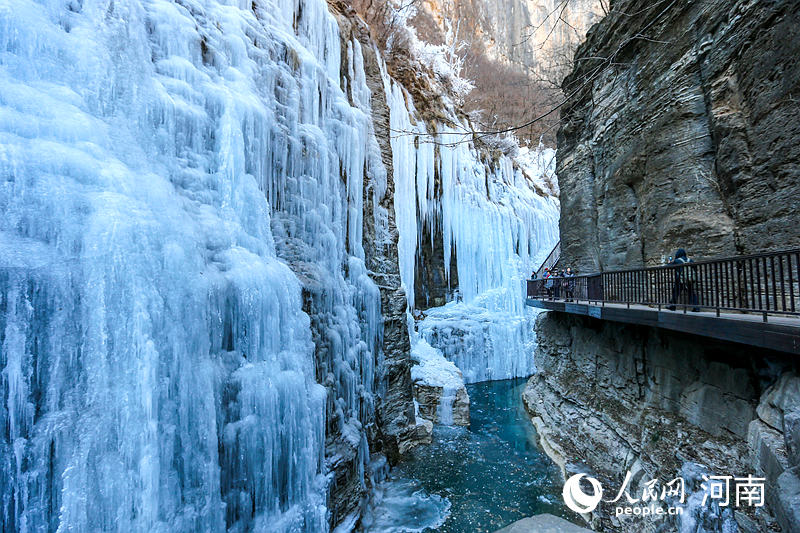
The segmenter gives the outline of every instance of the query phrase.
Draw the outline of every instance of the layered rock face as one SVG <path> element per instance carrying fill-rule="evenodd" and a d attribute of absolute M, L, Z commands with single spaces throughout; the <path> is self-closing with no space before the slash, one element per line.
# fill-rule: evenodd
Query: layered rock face
<path fill-rule="evenodd" d="M 800 376 L 796 373 L 786 373 L 763 395 L 757 410 L 758 417 L 750 423 L 748 437 L 752 460 L 760 475 L 766 478 L 768 501 L 785 531 L 794 533 L 800 531 Z"/>
<path fill-rule="evenodd" d="M 614 1 L 612 13 L 593 28 L 575 56 L 575 67 L 563 85 L 568 101 L 561 111 L 557 165 L 562 201 L 561 236 L 564 261 L 584 271 L 656 264 L 680 246 L 699 258 L 795 247 L 800 243 L 796 222 L 800 182 L 800 107 L 796 99 L 800 88 L 800 15 L 795 1 L 673 2 L 668 6 L 643 0 Z"/>
<path fill-rule="evenodd" d="M 537 320 L 538 349 L 536 353 L 537 374 L 530 379 L 523 397 L 547 453 L 560 465 L 566 476 L 587 471 L 601 482 L 609 500 L 618 492 L 628 471 L 633 475 L 629 495 L 641 497 L 644 482 L 654 478 L 666 483 L 678 476 L 686 478 L 687 503 L 683 517 L 614 517 L 614 504 L 603 503 L 587 520 L 598 530 L 639 532 L 648 531 L 726 531 L 737 522 L 741 531 L 763 531 L 775 524 L 772 515 L 746 506 L 725 509 L 699 505 L 698 495 L 687 495 L 700 489 L 701 474 L 741 476 L 767 474 L 766 505 L 786 531 L 795 531 L 800 524 L 792 517 L 796 510 L 796 455 L 797 377 L 790 372 L 793 363 L 779 354 L 753 354 L 749 348 L 643 327 L 625 326 L 567 314 L 545 313 Z M 784 375 L 776 386 L 768 387 L 782 371 Z"/>

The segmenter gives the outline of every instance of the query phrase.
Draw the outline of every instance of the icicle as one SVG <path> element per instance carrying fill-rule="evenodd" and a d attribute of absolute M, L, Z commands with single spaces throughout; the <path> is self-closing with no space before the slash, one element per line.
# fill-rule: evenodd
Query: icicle
<path fill-rule="evenodd" d="M 337 22 L 323 0 L 212 1 L 118 0 L 112 3 L 31 2 L 12 0 L 0 9 L 0 138 L 2 142 L 0 201 L 0 389 L 10 392 L 0 412 L 4 433 L 0 443 L 0 529 L 26 531 L 56 526 L 61 531 L 326 530 L 325 407 L 333 404 L 342 424 L 355 430 L 361 482 L 370 456 L 364 432 L 374 416 L 373 388 L 381 343 L 380 294 L 365 269 L 362 239 L 365 175 L 375 185 L 373 195 L 386 193 L 386 177 L 371 122 L 370 98 L 359 44 L 354 41 L 343 58 Z M 328 343 L 326 389 L 317 384 L 311 319 Z M 302 287 L 314 297 L 314 317 L 303 313 Z M 343 59 L 350 74 L 347 85 L 339 78 Z"/>
<path fill-rule="evenodd" d="M 414 270 L 424 224 L 434 240 L 442 239 L 445 274 L 449 279 L 452 254 L 458 270 L 458 292 L 462 302 L 451 302 L 444 308 L 429 311 L 429 316 L 420 327 L 420 334 L 449 358 L 463 371 L 466 382 L 530 375 L 534 370 L 532 361 L 534 313 L 524 307 L 524 281 L 557 241 L 558 202 L 554 198 L 540 195 L 533 184 L 552 168 L 537 168 L 534 162 L 526 161 L 532 183 L 510 157 L 502 156 L 497 161 L 487 161 L 465 138 L 459 129 L 441 124 L 429 137 L 424 127 L 414 122 L 415 111 L 399 87 L 387 79 L 385 83 L 390 102 L 395 190 L 395 208 L 400 238 L 399 247 L 401 278 L 412 309 L 414 304 Z M 434 180 L 438 174 L 441 194 L 437 196 Z"/>

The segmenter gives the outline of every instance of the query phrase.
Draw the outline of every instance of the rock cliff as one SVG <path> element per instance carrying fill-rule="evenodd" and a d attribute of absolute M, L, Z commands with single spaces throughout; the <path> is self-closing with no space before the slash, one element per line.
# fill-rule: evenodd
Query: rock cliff
<path fill-rule="evenodd" d="M 686 479 L 687 494 L 699 490 L 701 474 L 742 476 L 763 474 L 767 477 L 766 500 L 771 514 L 744 506 L 726 510 L 688 502 L 683 518 L 615 516 L 613 504 L 602 503 L 588 519 L 594 528 L 605 531 L 676 531 L 693 523 L 703 525 L 698 531 L 727 531 L 736 521 L 740 531 L 766 531 L 775 526 L 774 516 L 785 531 L 796 531 L 797 487 L 796 427 L 798 378 L 790 372 L 794 363 L 778 353 L 762 353 L 755 359 L 749 348 L 643 327 L 625 326 L 567 314 L 545 313 L 537 320 L 538 349 L 535 356 L 538 373 L 531 378 L 523 396 L 545 449 L 567 475 L 588 471 L 599 480 L 612 499 L 622 485 L 627 470 L 633 474 L 630 495 L 641 496 L 645 480 L 656 479 L 666 482 L 680 475 Z M 776 374 L 785 374 L 774 386 Z"/>
<path fill-rule="evenodd" d="M 424 6 L 433 16 L 440 30 L 444 33 L 447 19 L 458 26 L 459 36 L 463 39 L 480 41 L 487 55 L 493 59 L 513 64 L 523 70 L 540 75 L 551 74 L 553 70 L 562 70 L 567 57 L 583 39 L 588 28 L 604 16 L 600 0 L 572 0 L 568 2 L 557 0 L 503 0 L 497 1 L 475 0 L 462 0 L 454 2 L 444 2 L 440 0 L 425 0 Z"/>
<path fill-rule="evenodd" d="M 800 532 L 800 375 L 787 372 L 763 394 L 756 412 L 758 416 L 749 425 L 748 438 L 751 460 L 760 475 L 766 478 L 767 499 L 785 531 L 792 533 Z"/>
<path fill-rule="evenodd" d="M 544 114 L 560 100 L 559 86 L 567 72 L 576 47 L 582 42 L 589 27 L 603 16 L 605 0 L 428 0 L 412 4 L 419 9 L 411 21 L 424 40 L 454 45 L 459 56 L 463 57 L 464 74 L 476 87 L 465 99 L 465 107 L 481 125 L 481 129 L 496 130 L 527 123 L 532 117 Z M 554 144 L 557 114 L 550 114 L 542 120 L 514 132 L 523 143 L 535 145 L 542 139 L 549 145 Z"/>
<path fill-rule="evenodd" d="M 800 243 L 796 222 L 800 187 L 800 104 L 800 12 L 793 0 L 716 2 L 619 0 L 612 3 L 612 13 L 594 26 L 575 56 L 573 71 L 562 85 L 568 99 L 561 111 L 557 165 L 562 203 L 561 231 L 563 260 L 583 271 L 656 264 L 680 246 L 699 258 L 795 247 Z"/>

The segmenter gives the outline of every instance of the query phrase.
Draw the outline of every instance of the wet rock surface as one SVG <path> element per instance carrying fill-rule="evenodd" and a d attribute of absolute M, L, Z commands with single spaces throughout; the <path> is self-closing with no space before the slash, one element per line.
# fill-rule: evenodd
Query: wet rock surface
<path fill-rule="evenodd" d="M 557 163 L 562 205 L 561 223 L 562 261 L 584 271 L 656 264 L 682 246 L 696 257 L 705 258 L 796 247 L 800 242 L 795 220 L 800 194 L 800 104 L 800 12 L 795 1 L 671 2 L 668 7 L 661 2 L 631 0 L 613 2 L 613 13 L 594 26 L 575 56 L 575 68 L 564 84 L 565 93 L 571 96 L 561 111 Z"/>
<path fill-rule="evenodd" d="M 422 417 L 435 423 L 445 423 L 449 425 L 469 426 L 469 397 L 463 384 L 455 391 L 447 391 L 443 387 L 431 386 L 418 381 L 414 386 L 414 395 L 419 405 L 419 412 Z M 442 408 L 450 409 L 449 420 L 446 419 L 449 415 L 441 416 Z M 447 404 L 443 406 L 443 400 Z"/>

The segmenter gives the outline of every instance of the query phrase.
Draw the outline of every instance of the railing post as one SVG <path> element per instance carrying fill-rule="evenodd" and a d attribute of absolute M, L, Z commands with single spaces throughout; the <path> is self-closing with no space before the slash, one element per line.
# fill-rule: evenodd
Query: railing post
<path fill-rule="evenodd" d="M 785 281 L 783 263 L 783 254 L 779 258 L 779 273 L 780 277 L 781 297 L 781 311 L 787 311 L 786 304 L 786 300 Z"/>
<path fill-rule="evenodd" d="M 721 296 L 720 277 L 721 270 L 716 262 L 713 269 L 714 271 L 714 278 L 715 296 L 716 316 L 720 316 L 720 300 Z"/>
<path fill-rule="evenodd" d="M 790 308 L 792 312 L 795 312 L 795 305 L 794 286 L 793 273 L 792 262 L 792 258 L 791 254 L 787 256 L 788 268 L 789 285 L 790 297 Z"/>

